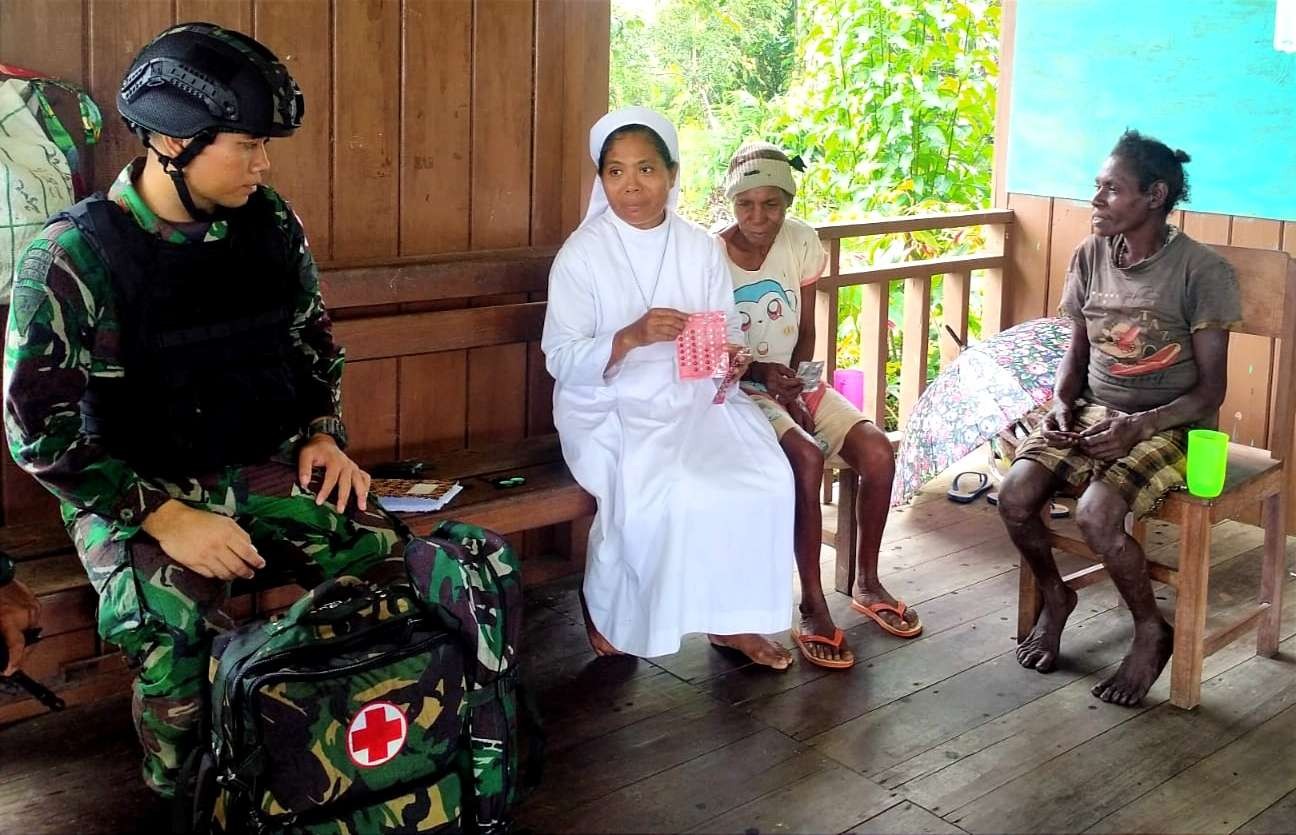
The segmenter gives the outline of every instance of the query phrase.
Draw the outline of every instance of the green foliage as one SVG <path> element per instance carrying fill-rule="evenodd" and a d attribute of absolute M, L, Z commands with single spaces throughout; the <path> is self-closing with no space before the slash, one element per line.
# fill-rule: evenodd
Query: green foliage
<path fill-rule="evenodd" d="M 807 0 L 802 6 L 803 19 L 793 83 L 766 129 L 782 146 L 804 151 L 813 164 L 802 186 L 802 211 L 825 220 L 874 214 L 890 215 L 984 205 L 989 194 L 997 70 L 998 4 L 989 0 Z"/>
<path fill-rule="evenodd" d="M 681 136 L 682 213 L 706 225 L 727 212 L 717 186 L 732 152 L 745 139 L 759 134 L 759 125 L 770 116 L 767 105 L 786 89 L 794 63 L 796 0 L 670 0 L 649 4 L 627 0 L 614 0 L 611 39 L 610 108 L 642 104 L 666 114 L 675 124 Z"/>
<path fill-rule="evenodd" d="M 611 105 L 647 104 L 673 119 L 681 131 L 682 213 L 710 226 L 729 214 L 719 187 L 728 158 L 743 141 L 762 137 L 804 157 L 808 167 L 800 179 L 795 214 L 814 223 L 980 208 L 990 204 L 1000 0 L 664 0 L 653 15 L 635 16 L 635 0 L 613 0 Z M 973 251 L 984 244 L 980 229 L 879 236 L 845 242 L 843 271 L 857 264 L 879 264 Z M 859 362 L 861 289 L 849 288 L 839 295 L 838 362 L 848 366 Z M 933 282 L 933 326 L 929 341 L 929 374 L 937 371 L 942 280 Z M 902 347 L 899 329 L 889 330 L 889 379 L 895 389 Z M 897 324 L 903 317 L 903 284 L 894 281 L 889 292 L 889 318 Z M 979 336 L 979 294 L 974 284 L 969 330 Z"/>

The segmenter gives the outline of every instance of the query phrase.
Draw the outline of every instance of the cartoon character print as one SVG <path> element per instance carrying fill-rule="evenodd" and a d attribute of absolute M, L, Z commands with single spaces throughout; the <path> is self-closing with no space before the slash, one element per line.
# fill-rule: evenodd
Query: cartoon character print
<path fill-rule="evenodd" d="M 769 361 L 769 357 L 790 354 L 796 343 L 799 322 L 796 299 L 790 295 L 780 283 L 767 277 L 738 288 L 735 292 L 735 301 L 747 342 L 755 361 Z"/>
<path fill-rule="evenodd" d="M 1095 341 L 1095 347 L 1113 358 L 1106 371 L 1116 377 L 1130 377 L 1141 376 L 1162 371 L 1174 364 L 1183 349 L 1179 342 L 1165 342 L 1172 337 L 1161 325 L 1152 311 L 1142 309 L 1134 319 L 1120 319 L 1102 328 L 1102 336 Z"/>

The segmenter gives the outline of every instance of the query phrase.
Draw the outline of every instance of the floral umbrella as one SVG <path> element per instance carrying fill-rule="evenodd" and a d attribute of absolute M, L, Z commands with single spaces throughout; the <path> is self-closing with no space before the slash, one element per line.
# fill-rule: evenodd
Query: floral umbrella
<path fill-rule="evenodd" d="M 903 504 L 928 481 L 1037 406 L 1051 399 L 1057 368 L 1069 344 L 1072 325 L 1068 318 L 1045 318 L 1024 322 L 964 350 L 951 367 L 939 375 L 927 388 L 908 418 L 899 450 L 891 505 Z"/>

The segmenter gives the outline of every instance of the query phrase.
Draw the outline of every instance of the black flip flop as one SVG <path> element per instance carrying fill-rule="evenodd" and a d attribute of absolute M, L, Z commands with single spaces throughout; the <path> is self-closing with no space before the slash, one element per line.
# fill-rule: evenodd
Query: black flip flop
<path fill-rule="evenodd" d="M 948 498 L 952 501 L 965 504 L 973 502 L 991 487 L 989 476 L 983 472 L 963 472 L 956 475 L 947 493 Z M 960 481 L 965 477 L 972 477 L 976 479 L 975 486 L 970 490 L 959 490 Z"/>

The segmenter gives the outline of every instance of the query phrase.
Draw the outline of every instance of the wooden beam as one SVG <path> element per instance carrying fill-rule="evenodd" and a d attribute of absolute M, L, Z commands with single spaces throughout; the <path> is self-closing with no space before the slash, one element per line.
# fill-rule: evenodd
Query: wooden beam
<path fill-rule="evenodd" d="M 1208 657 L 1255 627 L 1257 622 L 1269 609 L 1269 603 L 1264 603 L 1257 606 L 1245 616 L 1236 620 L 1227 626 L 1210 633 L 1203 639 L 1203 656 Z"/>
<path fill-rule="evenodd" d="M 999 75 L 996 87 L 996 119 L 992 176 L 993 205 L 997 207 L 1007 207 L 1007 187 L 1008 141 L 1011 128 L 1011 93 L 1013 74 L 1017 0 L 1004 0 L 1001 10 L 998 70 Z"/>
<path fill-rule="evenodd" d="M 553 256 L 553 248 L 527 248 L 470 254 L 464 253 L 371 261 L 338 262 L 326 266 L 321 273 L 321 290 L 330 309 L 529 292 L 540 292 L 546 289 Z"/>
<path fill-rule="evenodd" d="M 540 339 L 545 307 L 545 302 L 528 303 L 413 314 L 404 314 L 343 321 L 334 323 L 334 335 L 337 342 L 346 348 L 348 361 L 395 357 L 530 341 Z"/>
<path fill-rule="evenodd" d="M 927 277 L 952 272 L 1002 268 L 1006 258 L 1001 254 L 972 254 L 911 261 L 871 267 L 838 276 L 830 276 L 819 280 L 821 285 L 838 288 L 857 285 L 869 285 L 916 277 Z"/>
<path fill-rule="evenodd" d="M 922 214 L 857 222 L 823 224 L 816 227 L 821 240 L 827 240 L 926 230 L 960 228 L 974 226 L 1012 224 L 1014 216 L 1012 210 L 1001 208 L 955 212 Z"/>

